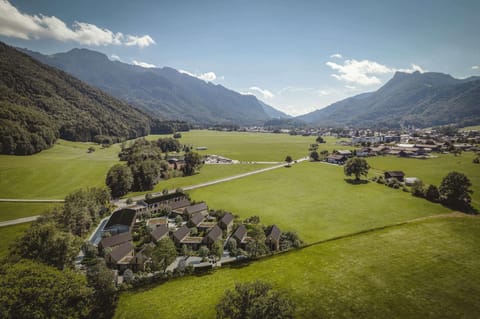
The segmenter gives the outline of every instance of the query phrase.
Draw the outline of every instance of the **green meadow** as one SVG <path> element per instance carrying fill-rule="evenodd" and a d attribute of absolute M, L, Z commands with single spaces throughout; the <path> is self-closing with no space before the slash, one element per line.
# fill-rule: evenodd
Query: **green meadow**
<path fill-rule="evenodd" d="M 192 145 L 195 147 L 208 147 L 206 151 L 197 151 L 202 154 L 212 154 L 221 155 L 233 159 L 241 161 L 255 161 L 282 162 L 288 154 L 295 160 L 309 155 L 308 149 L 310 144 L 315 143 L 316 136 L 291 136 L 287 134 L 260 133 L 238 132 L 224 132 L 204 130 L 194 130 L 189 132 L 182 132 L 182 137 L 179 141 L 183 144 Z M 319 150 L 349 149 L 349 147 L 334 144 L 341 139 L 329 138 L 326 143 L 320 145 Z M 157 139 L 166 135 L 150 135 L 148 139 Z"/>
<path fill-rule="evenodd" d="M 285 290 L 296 304 L 296 318 L 477 318 L 480 311 L 480 304 L 477 297 L 480 293 L 480 219 L 469 217 L 451 218 L 447 217 L 412 223 L 326 243 L 255 262 L 243 268 L 226 268 L 218 270 L 211 275 L 197 277 L 193 276 L 176 279 L 154 288 L 122 293 L 115 318 L 214 318 L 216 304 L 225 290 L 233 288 L 234 283 L 262 279 L 272 284 L 275 288 Z"/>
<path fill-rule="evenodd" d="M 480 209 L 480 165 L 472 162 L 476 155 L 472 152 L 464 152 L 459 156 L 455 156 L 451 154 L 445 154 L 435 155 L 439 157 L 428 159 L 423 159 L 403 158 L 388 156 L 373 157 L 366 159 L 372 168 L 383 171 L 390 170 L 399 170 L 404 171 L 407 177 L 418 177 L 426 184 L 433 184 L 439 186 L 442 180 L 449 172 L 454 171 L 462 172 L 469 178 L 472 183 L 472 189 L 474 192 L 472 196 L 474 206 Z"/>
<path fill-rule="evenodd" d="M 109 148 L 101 149 L 97 144 L 72 142 L 61 140 L 51 148 L 31 156 L 18 156 L 0 155 L 0 198 L 50 199 L 62 199 L 69 193 L 77 189 L 96 186 L 104 186 L 106 173 L 110 167 L 118 161 L 118 153 L 120 149 L 119 145 L 114 145 Z M 89 146 L 94 146 L 97 151 L 90 153 L 86 152 Z"/>
<path fill-rule="evenodd" d="M 282 168 L 236 180 L 190 191 L 191 197 L 197 201 L 205 200 L 210 208 L 229 210 L 243 218 L 254 215 L 259 215 L 263 224 L 277 224 L 281 229 L 295 231 L 307 242 L 311 242 L 420 217 L 449 212 L 446 208 L 412 196 L 405 192 L 374 183 L 355 185 L 346 182 L 342 167 L 321 163 L 304 162 L 288 168 Z"/>

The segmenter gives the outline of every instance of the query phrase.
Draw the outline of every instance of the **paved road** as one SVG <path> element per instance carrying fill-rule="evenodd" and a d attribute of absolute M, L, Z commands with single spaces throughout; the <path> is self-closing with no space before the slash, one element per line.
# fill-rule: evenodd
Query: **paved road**
<path fill-rule="evenodd" d="M 0 198 L 0 202 L 14 202 L 39 203 L 61 203 L 65 201 L 62 199 L 8 199 Z"/>
<path fill-rule="evenodd" d="M 2 222 L 0 222 L 0 227 L 12 226 L 13 225 L 30 222 L 36 221 L 35 220 L 39 217 L 41 216 L 37 215 L 36 216 L 32 216 L 23 218 L 16 219 Z"/>

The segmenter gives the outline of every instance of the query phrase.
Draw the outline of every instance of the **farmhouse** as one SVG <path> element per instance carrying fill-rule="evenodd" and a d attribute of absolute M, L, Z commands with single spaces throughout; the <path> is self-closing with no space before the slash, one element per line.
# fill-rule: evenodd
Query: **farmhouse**
<path fill-rule="evenodd" d="M 109 232 L 111 234 L 117 234 L 126 232 L 130 232 L 135 222 L 136 218 L 136 214 L 135 210 L 126 208 L 119 210 L 115 211 L 110 217 L 107 223 L 104 228 L 103 233 Z"/>
<path fill-rule="evenodd" d="M 119 270 L 123 270 L 129 268 L 130 263 L 134 256 L 134 248 L 131 242 L 129 241 L 114 248 L 111 252 L 107 254 L 106 259 L 107 265 L 117 268 Z"/>
<path fill-rule="evenodd" d="M 154 242 L 158 242 L 160 240 L 167 237 L 169 233 L 168 225 L 164 224 L 159 225 L 159 226 L 152 230 L 151 235 L 152 239 Z"/>
<path fill-rule="evenodd" d="M 186 207 L 190 205 L 190 201 L 186 195 L 182 193 L 174 193 L 156 197 L 144 200 L 147 206 L 150 213 L 156 213 L 160 211 L 167 206 L 170 210 L 175 210 L 180 209 Z"/>
<path fill-rule="evenodd" d="M 327 158 L 327 162 L 330 163 L 334 164 L 343 165 L 347 159 L 348 158 L 344 155 L 340 155 L 332 154 L 334 155 L 329 155 Z"/>
<path fill-rule="evenodd" d="M 234 217 L 231 213 L 226 213 L 222 218 L 219 223 L 219 226 L 228 233 L 230 233 L 232 230 L 233 225 Z"/>
<path fill-rule="evenodd" d="M 247 238 L 247 230 L 245 226 L 245 225 L 242 224 L 236 229 L 232 236 L 232 238 L 236 240 L 237 242 L 238 247 L 244 249 L 246 244 Z"/>
<path fill-rule="evenodd" d="M 404 180 L 405 174 L 401 171 L 388 171 L 384 173 L 384 176 L 385 180 L 395 179 L 400 182 L 403 182 Z"/>
<path fill-rule="evenodd" d="M 201 213 L 206 215 L 208 212 L 208 208 L 206 204 L 207 203 L 202 202 L 191 206 L 186 207 L 183 212 L 186 215 L 189 217 L 196 213 Z"/>
<path fill-rule="evenodd" d="M 197 227 L 202 223 L 205 218 L 205 217 L 201 212 L 197 212 L 192 215 L 189 221 L 189 226 L 192 227 Z"/>
<path fill-rule="evenodd" d="M 269 246 L 271 250 L 279 250 L 280 247 L 280 243 L 281 231 L 276 225 L 272 225 L 270 230 L 268 233 L 266 240 L 267 245 Z"/>
<path fill-rule="evenodd" d="M 109 237 L 103 238 L 100 243 L 99 242 L 98 248 L 100 252 L 103 251 L 108 248 L 112 249 L 119 246 L 124 243 L 126 242 L 130 242 L 132 241 L 132 237 L 130 233 L 129 232 L 125 232 Z"/>
<path fill-rule="evenodd" d="M 173 233 L 173 239 L 176 245 L 181 245 L 183 240 L 190 234 L 190 229 L 185 225 L 182 226 Z"/>
<path fill-rule="evenodd" d="M 223 232 L 221 228 L 217 225 L 215 225 L 208 233 L 204 240 L 205 243 L 210 246 L 216 241 L 221 239 L 223 235 Z"/>

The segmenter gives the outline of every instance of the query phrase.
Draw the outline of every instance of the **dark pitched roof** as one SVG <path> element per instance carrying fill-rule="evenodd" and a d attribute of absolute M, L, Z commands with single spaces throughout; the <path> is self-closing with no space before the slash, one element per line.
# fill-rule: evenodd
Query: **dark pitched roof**
<path fill-rule="evenodd" d="M 105 226 L 105 229 L 115 225 L 121 225 L 132 226 L 135 220 L 136 214 L 135 210 L 129 209 L 122 209 L 114 212 L 110 217 L 110 218 Z"/>
<path fill-rule="evenodd" d="M 163 237 L 168 234 L 169 230 L 167 226 L 168 225 L 162 224 L 152 230 L 151 234 L 155 241 L 157 241 L 161 239 Z"/>
<path fill-rule="evenodd" d="M 198 226 L 204 219 L 205 218 L 202 213 L 198 212 L 198 213 L 193 214 L 190 220 L 193 225 Z"/>
<path fill-rule="evenodd" d="M 236 239 L 238 239 L 240 242 L 244 240 L 244 239 L 247 234 L 247 230 L 245 226 L 243 224 L 239 226 L 233 234 L 232 236 Z"/>
<path fill-rule="evenodd" d="M 100 243 L 101 247 L 105 248 L 117 246 L 128 241 L 132 241 L 132 237 L 130 233 L 128 232 L 124 232 L 126 233 L 120 233 L 120 234 L 105 238 L 102 239 Z"/>
<path fill-rule="evenodd" d="M 155 197 L 153 197 L 145 200 L 145 202 L 149 205 L 160 202 L 175 200 L 177 198 L 185 197 L 185 194 L 181 193 L 171 193 L 166 195 Z"/>
<path fill-rule="evenodd" d="M 226 213 L 222 218 L 220 222 L 224 224 L 225 225 L 227 225 L 234 221 L 234 216 L 230 213 Z"/>
<path fill-rule="evenodd" d="M 223 232 L 221 228 L 217 225 L 216 225 L 208 232 L 207 237 L 209 239 L 213 242 L 221 238 L 223 234 Z"/>
<path fill-rule="evenodd" d="M 190 204 L 190 202 L 188 198 L 186 197 L 182 198 L 178 198 L 174 200 L 169 201 L 167 205 L 173 210 L 189 206 Z"/>
<path fill-rule="evenodd" d="M 191 215 L 192 214 L 203 211 L 208 210 L 207 204 L 203 202 L 201 203 L 200 203 L 190 206 L 186 208 L 187 214 Z"/>
<path fill-rule="evenodd" d="M 123 258 L 129 254 L 134 248 L 131 242 L 126 242 L 113 249 L 111 253 L 109 254 L 111 258 L 114 262 L 118 262 Z"/>
<path fill-rule="evenodd" d="M 384 173 L 387 174 L 391 176 L 392 177 L 403 177 L 405 176 L 404 172 L 400 171 L 388 171 Z"/>
<path fill-rule="evenodd" d="M 328 159 L 339 160 L 345 160 L 346 157 L 343 155 L 339 155 L 333 154 L 335 155 L 330 155 L 327 157 Z"/>
<path fill-rule="evenodd" d="M 273 240 L 277 241 L 280 240 L 281 232 L 281 231 L 276 225 L 272 225 L 272 226 L 268 235 L 267 238 Z"/>
<path fill-rule="evenodd" d="M 185 238 L 185 237 L 189 235 L 190 231 L 190 229 L 185 225 L 183 225 L 183 226 L 176 230 L 173 234 L 174 238 L 180 241 Z"/>

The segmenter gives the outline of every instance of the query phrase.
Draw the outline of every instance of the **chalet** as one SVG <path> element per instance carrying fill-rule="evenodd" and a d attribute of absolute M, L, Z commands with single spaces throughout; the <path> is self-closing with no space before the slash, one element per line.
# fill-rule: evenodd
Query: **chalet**
<path fill-rule="evenodd" d="M 352 152 L 349 150 L 339 150 L 335 152 L 337 153 L 335 154 L 346 156 L 346 157 L 350 157 L 352 156 Z"/>
<path fill-rule="evenodd" d="M 401 171 L 388 171 L 384 173 L 384 176 L 385 180 L 395 179 L 400 182 L 403 182 L 404 180 L 405 174 Z"/>
<path fill-rule="evenodd" d="M 130 263 L 134 257 L 134 248 L 131 242 L 126 242 L 116 247 L 109 253 L 105 257 L 107 265 L 108 265 L 121 271 L 127 268 L 130 268 Z"/>
<path fill-rule="evenodd" d="M 129 232 L 125 232 L 109 237 L 103 238 L 100 242 L 98 246 L 99 252 L 104 251 L 107 249 L 113 249 L 118 246 L 126 242 L 130 242 L 132 241 L 132 237 L 130 233 Z"/>
<path fill-rule="evenodd" d="M 188 198 L 185 194 L 181 193 L 171 193 L 173 194 L 162 195 L 164 196 L 155 197 L 148 199 L 144 201 L 148 207 L 149 213 L 156 213 L 160 211 L 167 206 L 171 210 L 175 210 L 183 208 L 189 206 L 190 202 Z"/>
<path fill-rule="evenodd" d="M 204 240 L 205 243 L 210 246 L 216 241 L 222 239 L 223 233 L 222 229 L 217 225 L 215 225 L 208 233 Z"/>
<path fill-rule="evenodd" d="M 247 230 L 245 226 L 245 225 L 242 224 L 236 229 L 232 236 L 232 238 L 236 240 L 237 244 L 237 246 L 241 248 L 245 248 L 247 236 Z"/>
<path fill-rule="evenodd" d="M 347 159 L 347 157 L 343 155 L 339 155 L 334 154 L 327 156 L 327 162 L 330 163 L 334 164 L 343 165 Z"/>
<path fill-rule="evenodd" d="M 281 231 L 276 225 L 272 225 L 268 233 L 266 240 L 267 245 L 269 246 L 271 250 L 279 250 L 280 246 L 280 243 Z"/>
<path fill-rule="evenodd" d="M 230 213 L 226 213 L 222 218 L 219 223 L 219 226 L 228 233 L 230 233 L 232 230 L 234 220 L 234 216 Z"/>
<path fill-rule="evenodd" d="M 185 225 L 182 226 L 173 233 L 173 239 L 176 245 L 181 245 L 183 240 L 190 234 L 190 229 Z"/>
<path fill-rule="evenodd" d="M 186 215 L 189 217 L 196 213 L 201 213 L 205 215 L 208 213 L 208 208 L 206 204 L 207 203 L 202 202 L 200 203 L 186 207 L 183 211 L 184 215 Z"/>
<path fill-rule="evenodd" d="M 117 234 L 131 231 L 136 220 L 136 214 L 135 210 L 126 208 L 119 210 L 115 211 L 110 217 L 108 221 L 103 230 L 103 233 L 108 232 L 113 235 L 113 234 Z"/>
<path fill-rule="evenodd" d="M 166 224 L 162 224 L 157 227 L 154 228 L 151 233 L 152 240 L 155 242 L 157 242 L 162 239 L 168 237 L 169 231 L 168 227 Z"/>
<path fill-rule="evenodd" d="M 205 217 L 201 212 L 197 212 L 192 215 L 188 223 L 190 227 L 198 227 L 200 223 L 201 223 L 204 221 Z"/>

